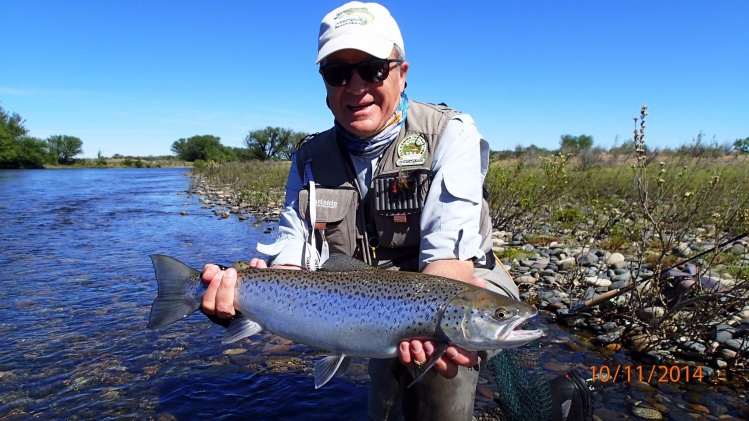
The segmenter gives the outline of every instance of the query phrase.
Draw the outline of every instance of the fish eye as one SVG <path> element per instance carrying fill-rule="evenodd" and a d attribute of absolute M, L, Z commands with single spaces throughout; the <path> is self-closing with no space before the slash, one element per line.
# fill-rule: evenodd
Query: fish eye
<path fill-rule="evenodd" d="M 507 313 L 507 311 L 503 308 L 499 308 L 495 310 L 495 318 L 499 319 L 503 319 L 506 317 Z"/>

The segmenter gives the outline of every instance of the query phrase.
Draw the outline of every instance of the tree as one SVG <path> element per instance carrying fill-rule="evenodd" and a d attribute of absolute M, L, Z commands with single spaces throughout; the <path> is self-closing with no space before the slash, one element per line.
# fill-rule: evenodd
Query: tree
<path fill-rule="evenodd" d="M 734 149 L 738 152 L 741 153 L 749 153 L 749 137 L 747 137 L 743 139 L 736 139 L 733 144 Z"/>
<path fill-rule="evenodd" d="M 82 146 L 82 140 L 79 138 L 74 136 L 58 135 L 52 135 L 47 140 L 48 146 L 50 150 L 57 158 L 58 163 L 63 164 L 70 164 L 75 156 L 83 153 Z"/>
<path fill-rule="evenodd" d="M 237 156 L 237 160 L 241 162 L 246 162 L 258 159 L 254 151 L 248 149 L 243 147 L 236 147 L 232 149 Z"/>
<path fill-rule="evenodd" d="M 588 150 L 592 147 L 593 143 L 593 139 L 591 136 L 583 134 L 579 136 L 575 136 L 567 134 L 561 136 L 560 145 L 560 152 L 567 152 L 578 153 L 583 151 Z"/>
<path fill-rule="evenodd" d="M 57 157 L 50 150 L 46 141 L 44 140 L 29 136 L 22 136 L 17 140 L 18 149 L 17 158 L 20 168 L 35 168 L 39 169 L 44 167 L 44 164 L 52 164 L 57 162 Z"/>
<path fill-rule="evenodd" d="M 7 129 L 7 127 L 0 122 L 0 168 L 13 168 L 17 158 L 17 148 L 15 144 L 15 140 Z"/>
<path fill-rule="evenodd" d="M 10 114 L 0 107 L 0 168 L 11 168 L 15 167 L 14 163 L 16 162 L 18 149 L 16 143 L 17 139 L 21 136 L 26 134 L 27 130 L 23 126 L 23 119 L 17 114 Z"/>
<path fill-rule="evenodd" d="M 234 150 L 221 144 L 219 137 L 208 135 L 197 135 L 186 139 L 182 138 L 174 142 L 171 147 L 172 152 L 176 154 L 179 159 L 190 162 L 194 162 L 196 160 L 224 162 L 232 161 L 236 161 L 237 155 Z"/>
<path fill-rule="evenodd" d="M 52 162 L 45 142 L 38 139 L 26 136 L 28 131 L 24 126 L 25 121 L 21 116 L 16 113 L 10 114 L 0 107 L 0 168 L 42 168 L 45 163 Z"/>
<path fill-rule="evenodd" d="M 4 131 L 14 138 L 16 139 L 28 133 L 28 131 L 24 126 L 25 120 L 19 115 L 17 113 L 9 114 L 0 106 L 0 130 Z"/>
<path fill-rule="evenodd" d="M 264 161 L 270 159 L 289 159 L 295 145 L 302 139 L 308 135 L 306 133 L 296 132 L 289 129 L 268 126 L 264 129 L 251 131 L 244 139 L 244 143 L 249 150 L 253 152 L 257 159 Z"/>

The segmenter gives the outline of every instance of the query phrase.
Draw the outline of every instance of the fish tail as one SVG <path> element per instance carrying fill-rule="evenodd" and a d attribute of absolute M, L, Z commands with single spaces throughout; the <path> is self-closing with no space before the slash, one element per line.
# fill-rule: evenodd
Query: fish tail
<path fill-rule="evenodd" d="M 158 285 L 158 295 L 152 306 L 147 328 L 152 329 L 163 327 L 188 316 L 200 308 L 204 287 L 200 276 L 200 272 L 171 257 L 163 255 L 150 255 L 152 260 Z"/>

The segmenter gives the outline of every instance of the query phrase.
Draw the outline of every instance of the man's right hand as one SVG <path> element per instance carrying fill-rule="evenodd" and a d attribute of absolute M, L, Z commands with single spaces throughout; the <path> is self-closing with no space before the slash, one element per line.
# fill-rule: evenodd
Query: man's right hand
<path fill-rule="evenodd" d="M 216 316 L 221 319 L 231 319 L 236 313 L 234 305 L 237 277 L 237 271 L 233 268 L 222 270 L 216 264 L 208 264 L 203 267 L 202 279 L 209 284 L 204 295 L 201 308 L 204 313 L 209 316 Z M 252 258 L 249 265 L 254 268 L 263 269 L 268 268 L 267 264 L 264 260 L 257 258 Z M 273 265 L 271 269 L 292 269 L 300 270 L 301 268 L 296 266 L 282 265 Z"/>

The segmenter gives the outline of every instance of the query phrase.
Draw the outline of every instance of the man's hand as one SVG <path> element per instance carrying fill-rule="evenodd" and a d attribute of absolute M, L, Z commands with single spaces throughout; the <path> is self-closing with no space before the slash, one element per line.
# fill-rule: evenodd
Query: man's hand
<path fill-rule="evenodd" d="M 204 295 L 201 308 L 204 313 L 209 316 L 216 316 L 220 319 L 231 319 L 236 313 L 234 306 L 235 292 L 237 277 L 237 271 L 233 268 L 222 270 L 216 264 L 208 264 L 203 267 L 202 279 L 209 284 Z M 257 258 L 252 258 L 249 263 L 250 267 L 261 269 L 269 268 L 264 260 Z M 301 270 L 301 267 L 289 265 L 274 265 L 269 269 L 278 269 Z"/>
<path fill-rule="evenodd" d="M 222 319 L 229 319 L 237 313 L 234 307 L 235 290 L 237 278 L 237 272 L 234 268 L 229 268 L 224 271 L 214 264 L 208 264 L 204 266 L 202 276 L 203 281 L 209 283 L 202 302 L 202 311 L 207 315 L 211 316 L 215 315 Z M 250 266 L 256 268 L 266 268 L 267 264 L 264 260 L 257 258 L 253 258 L 250 262 Z"/>
<path fill-rule="evenodd" d="M 446 378 L 451 379 L 457 376 L 458 372 L 458 366 L 472 367 L 479 363 L 479 358 L 477 353 L 467 351 L 461 348 L 454 346 L 449 346 L 441 358 L 434 364 L 433 368 L 440 374 Z M 422 340 L 412 340 L 410 341 L 402 341 L 399 346 L 399 359 L 403 364 L 419 368 L 432 357 L 436 348 L 436 342 L 432 340 L 420 341 Z"/>

